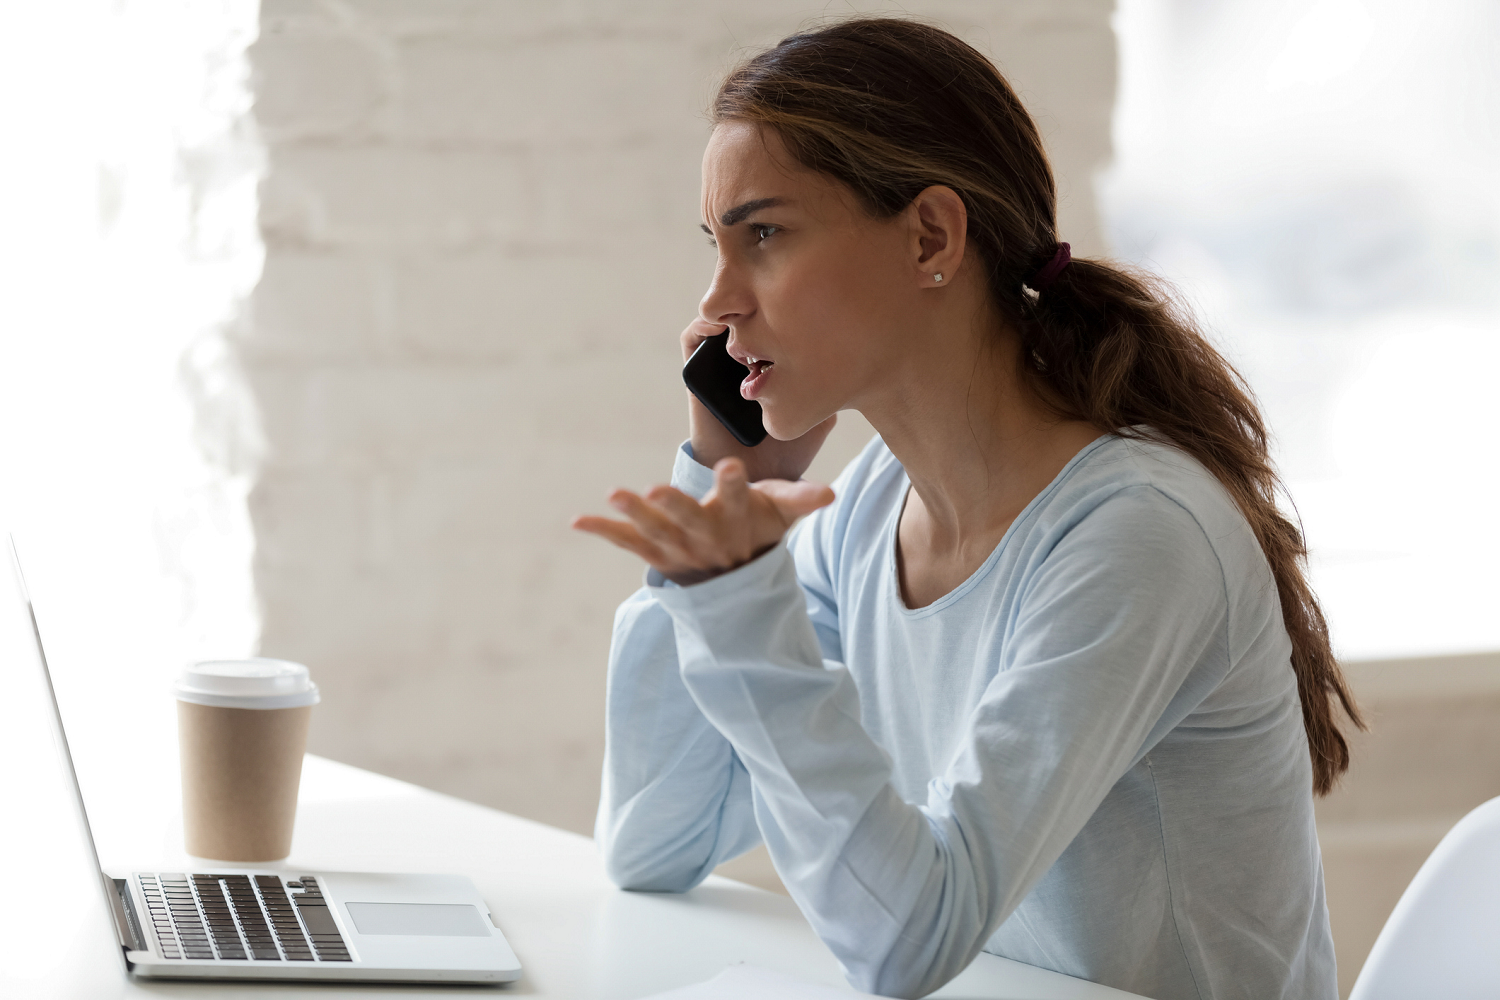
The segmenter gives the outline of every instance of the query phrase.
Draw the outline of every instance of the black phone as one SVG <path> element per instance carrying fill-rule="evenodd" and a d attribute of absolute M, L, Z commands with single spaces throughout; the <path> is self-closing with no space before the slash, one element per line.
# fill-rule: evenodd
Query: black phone
<path fill-rule="evenodd" d="M 768 436 L 762 420 L 762 409 L 759 402 L 746 399 L 740 394 L 740 385 L 750 370 L 729 355 L 727 348 L 729 333 L 727 329 L 724 333 L 707 339 L 700 344 L 683 367 L 683 379 L 689 389 L 741 444 L 751 448 L 759 444 Z"/>

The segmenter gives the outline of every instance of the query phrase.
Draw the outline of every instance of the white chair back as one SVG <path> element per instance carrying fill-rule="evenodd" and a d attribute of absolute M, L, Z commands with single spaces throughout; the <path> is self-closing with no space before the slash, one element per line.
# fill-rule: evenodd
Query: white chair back
<path fill-rule="evenodd" d="M 1415 876 L 1386 923 L 1356 981 L 1349 1000 L 1493 1000 L 1500 997 L 1500 797 L 1475 808 L 1446 835 Z"/>

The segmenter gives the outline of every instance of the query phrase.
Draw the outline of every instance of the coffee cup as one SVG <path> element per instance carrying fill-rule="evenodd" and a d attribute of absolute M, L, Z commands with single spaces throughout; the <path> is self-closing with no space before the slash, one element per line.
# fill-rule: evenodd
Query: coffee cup
<path fill-rule="evenodd" d="M 256 862 L 279 860 L 289 855 L 311 707 L 320 699 L 306 665 L 276 659 L 254 658 L 197 662 L 183 671 L 173 688 L 178 704 L 185 845 L 191 855 L 225 861 Z"/>

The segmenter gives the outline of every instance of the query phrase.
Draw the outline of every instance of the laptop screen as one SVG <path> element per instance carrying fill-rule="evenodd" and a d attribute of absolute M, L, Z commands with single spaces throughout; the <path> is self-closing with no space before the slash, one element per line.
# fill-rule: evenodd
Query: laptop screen
<path fill-rule="evenodd" d="M 2 796 L 11 817 L 6 824 L 4 850 L 21 869 L 43 873 L 38 913 L 31 902 L 13 907 L 29 924 L 55 927 L 31 967 L 39 976 L 49 964 L 79 960 L 74 951 L 85 949 L 97 963 L 100 919 L 106 920 L 111 939 L 116 936 L 109 909 L 114 905 L 105 884 L 14 541 L 7 536 L 0 572 L 0 676 L 6 696 L 0 703 L 0 751 L 6 764 Z M 125 954 L 114 948 L 123 968 Z M 94 900 L 102 898 L 106 907 L 100 908 Z M 50 921 L 45 913 L 56 908 Z"/>

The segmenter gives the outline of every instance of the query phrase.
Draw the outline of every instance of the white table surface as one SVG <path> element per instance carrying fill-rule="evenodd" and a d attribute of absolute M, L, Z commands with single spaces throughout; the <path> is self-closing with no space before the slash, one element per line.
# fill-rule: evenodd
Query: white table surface
<path fill-rule="evenodd" d="M 524 967 L 523 979 L 503 988 L 487 987 L 165 982 L 127 978 L 47 728 L 31 694 L 11 688 L 0 705 L 0 851 L 12 873 L 0 880 L 0 997 L 105 999 L 140 996 L 242 998 L 273 991 L 288 997 L 510 994 L 583 1000 L 631 1000 L 710 978 L 732 963 L 747 962 L 815 982 L 847 988 L 834 959 L 788 898 L 715 876 L 687 895 L 624 893 L 608 883 L 592 840 L 315 756 L 306 759 L 292 856 L 269 869 L 463 873 L 475 880 Z M 182 852 L 174 738 L 164 713 L 139 726 L 130 707 L 71 715 L 64 702 L 102 863 L 115 876 L 134 870 L 213 870 L 214 863 L 191 860 Z M 984 954 L 936 997 L 1044 1000 L 1104 1000 L 1131 995 Z"/>

